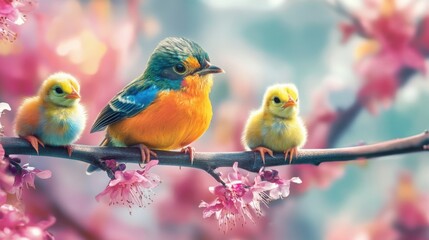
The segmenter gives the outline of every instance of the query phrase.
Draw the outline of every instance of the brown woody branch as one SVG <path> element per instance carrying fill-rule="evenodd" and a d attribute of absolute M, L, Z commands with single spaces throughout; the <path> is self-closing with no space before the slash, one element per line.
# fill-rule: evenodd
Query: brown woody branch
<path fill-rule="evenodd" d="M 293 160 L 291 164 L 307 164 L 318 165 L 324 162 L 347 161 L 365 158 L 368 159 L 393 155 L 424 151 L 428 150 L 429 144 L 429 132 L 425 131 L 424 133 L 405 138 L 396 139 L 368 145 L 343 148 L 319 149 L 303 149 L 299 151 L 297 157 Z M 251 172 L 258 172 L 263 165 L 259 153 L 251 152 L 240 152 L 218 153 L 207 152 L 201 153 L 195 153 L 194 163 L 191 164 L 188 154 L 178 152 L 156 151 L 158 155 L 159 165 L 165 165 L 197 168 L 209 172 L 212 176 L 214 170 L 220 167 L 231 167 L 234 162 L 238 162 L 239 167 Z M 101 160 L 114 159 L 120 162 L 133 163 L 139 163 L 141 160 L 140 150 L 136 147 L 129 147 L 125 148 L 117 147 L 105 147 L 81 145 L 73 145 L 74 150 L 71 157 L 68 156 L 67 151 L 64 147 L 58 147 L 48 146 L 39 148 L 39 155 L 62 158 L 72 160 L 76 160 L 99 165 Z M 1 137 L 0 142 L 5 150 L 6 155 L 38 155 L 27 141 L 19 138 L 5 137 Z M 283 153 L 276 153 L 274 157 L 266 156 L 266 162 L 265 166 L 274 166 L 289 165 L 289 161 L 285 161 Z"/>

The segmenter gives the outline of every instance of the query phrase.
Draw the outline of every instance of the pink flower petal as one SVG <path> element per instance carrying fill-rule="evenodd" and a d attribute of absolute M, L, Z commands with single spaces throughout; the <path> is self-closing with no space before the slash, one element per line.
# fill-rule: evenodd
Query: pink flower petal
<path fill-rule="evenodd" d="M 49 219 L 45 221 L 35 222 L 28 216 L 12 205 L 5 204 L 0 207 L 0 238 L 5 239 L 29 239 L 40 240 L 53 239 L 52 235 L 46 229 L 53 225 L 55 221 L 55 217 L 49 217 Z"/>
<path fill-rule="evenodd" d="M 158 165 L 159 161 L 157 160 L 152 160 L 148 162 L 145 166 L 144 170 L 147 171 L 148 171 L 153 167 L 157 165 Z"/>
<path fill-rule="evenodd" d="M 0 105 L 0 113 L 1 113 L 6 110 L 9 111 L 11 111 L 11 108 L 9 104 L 4 102 L 1 102 Z"/>
<path fill-rule="evenodd" d="M 350 38 L 356 31 L 356 30 L 355 26 L 347 23 L 343 23 L 339 25 L 339 26 L 342 36 L 341 42 L 344 44 L 347 43 Z"/>
<path fill-rule="evenodd" d="M 42 179 L 47 179 L 52 177 L 52 172 L 48 170 L 43 170 L 45 171 L 41 171 L 37 173 L 36 172 L 36 176 Z"/>
<path fill-rule="evenodd" d="M 3 159 L 5 154 L 5 151 L 2 145 L 0 143 L 0 159 Z"/>
<path fill-rule="evenodd" d="M 215 195 L 218 196 L 224 196 L 224 195 L 226 191 L 224 186 L 223 185 L 219 185 L 215 187 L 209 187 L 209 191 Z"/>
<path fill-rule="evenodd" d="M 253 222 L 253 215 L 259 216 L 263 214 L 261 208 L 261 201 L 265 205 L 272 200 L 287 197 L 289 193 L 290 182 L 301 183 L 300 178 L 296 177 L 289 180 L 281 179 L 276 170 L 265 170 L 261 169 L 252 183 L 247 176 L 243 176 L 239 171 L 237 163 L 234 163 L 232 171 L 228 175 L 228 177 L 225 181 L 225 185 L 218 185 L 213 187 L 209 187 L 209 191 L 217 197 L 210 203 L 202 201 L 198 207 L 203 208 L 203 218 L 207 218 L 213 216 L 218 220 L 220 227 L 226 230 L 228 226 L 235 225 L 237 220 L 244 221 L 249 220 Z"/>
<path fill-rule="evenodd" d="M 302 183 L 302 180 L 298 177 L 294 177 L 290 179 L 290 181 L 295 183 L 300 184 Z"/>
<path fill-rule="evenodd" d="M 254 200 L 254 196 L 252 192 L 248 191 L 242 196 L 242 201 L 243 199 L 244 203 L 249 203 L 253 201 Z"/>
<path fill-rule="evenodd" d="M 11 193 L 15 193 L 16 194 L 18 199 L 21 199 L 22 195 L 22 191 L 30 187 L 35 189 L 35 183 L 34 185 L 35 178 L 36 176 L 42 179 L 46 179 L 51 177 L 51 171 L 47 170 L 42 171 L 33 167 L 32 167 L 27 163 L 22 166 L 21 172 L 20 170 L 17 175 L 14 176 L 14 182 L 9 192 Z"/>
<path fill-rule="evenodd" d="M 408 47 L 406 47 L 402 52 L 402 58 L 405 66 L 408 66 L 418 70 L 424 73 L 426 72 L 425 61 L 424 57 L 418 52 L 412 48 Z"/>
<path fill-rule="evenodd" d="M 105 203 L 111 205 L 118 205 L 127 206 L 130 210 L 132 206 L 136 205 L 140 207 L 143 207 L 149 204 L 153 201 L 151 195 L 152 194 L 151 189 L 157 186 L 160 182 L 159 177 L 156 175 L 148 172 L 146 167 L 143 171 L 137 170 L 139 171 L 133 170 L 123 171 L 117 170 L 115 173 L 115 179 L 112 179 L 104 190 L 95 197 L 97 201 Z M 149 165 L 149 168 L 157 164 L 157 161 L 153 164 Z"/>
<path fill-rule="evenodd" d="M 6 203 L 7 197 L 6 191 L 5 193 L 4 191 L 0 189 L 0 206 Z"/>

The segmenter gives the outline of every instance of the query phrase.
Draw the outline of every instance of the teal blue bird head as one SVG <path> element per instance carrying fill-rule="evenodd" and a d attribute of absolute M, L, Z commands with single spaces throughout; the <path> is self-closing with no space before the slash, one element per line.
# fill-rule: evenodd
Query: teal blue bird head
<path fill-rule="evenodd" d="M 170 37 L 161 41 L 155 49 L 148 62 L 147 67 L 143 75 L 144 81 L 150 81 L 154 84 L 160 87 L 166 87 L 176 89 L 185 86 L 196 85 L 209 83 L 211 87 L 211 74 L 220 73 L 224 72 L 221 68 L 211 65 L 209 55 L 198 44 L 188 39 L 175 37 Z"/>

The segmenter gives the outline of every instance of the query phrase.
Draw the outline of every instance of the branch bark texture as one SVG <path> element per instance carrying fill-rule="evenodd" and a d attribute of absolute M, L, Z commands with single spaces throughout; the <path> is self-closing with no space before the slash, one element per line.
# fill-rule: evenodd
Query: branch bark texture
<path fill-rule="evenodd" d="M 365 158 L 368 159 L 393 155 L 425 151 L 429 150 L 429 131 L 409 137 L 386 141 L 374 144 L 353 147 L 324 149 L 301 149 L 291 164 L 307 164 L 318 165 L 324 162 L 347 161 Z M 247 151 L 248 152 L 228 152 L 224 153 L 204 152 L 199 152 L 195 153 L 194 162 L 192 165 L 188 154 L 178 152 L 160 151 L 155 151 L 158 155 L 159 165 L 163 165 L 189 167 L 195 168 L 210 172 L 220 167 L 231 167 L 234 162 L 238 162 L 239 167 L 251 172 L 258 172 L 263 165 L 262 160 L 259 153 Z M 39 156 L 45 156 L 62 158 L 72 160 L 76 160 L 88 163 L 99 163 L 100 160 L 114 159 L 117 161 L 129 163 L 139 163 L 141 160 L 140 149 L 137 147 L 105 147 L 81 145 L 73 145 L 74 150 L 70 158 L 65 147 L 58 147 L 48 146 L 39 148 Z M 6 155 L 38 155 L 27 141 L 19 138 L 5 137 L 1 137 L 0 142 L 5 150 Z M 266 161 L 265 166 L 274 166 L 289 165 L 289 161 L 284 161 L 284 153 L 276 153 L 274 157 L 266 156 Z"/>

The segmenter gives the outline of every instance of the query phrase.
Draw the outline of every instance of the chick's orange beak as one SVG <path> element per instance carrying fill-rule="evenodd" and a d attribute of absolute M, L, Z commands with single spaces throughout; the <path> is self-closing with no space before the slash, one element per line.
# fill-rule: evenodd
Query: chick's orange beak
<path fill-rule="evenodd" d="M 73 88 L 73 91 L 69 94 L 68 94 L 64 97 L 67 99 L 79 99 L 81 97 Z"/>
<path fill-rule="evenodd" d="M 296 106 L 296 102 L 294 100 L 290 100 L 286 102 L 283 106 L 285 108 L 293 106 Z"/>

